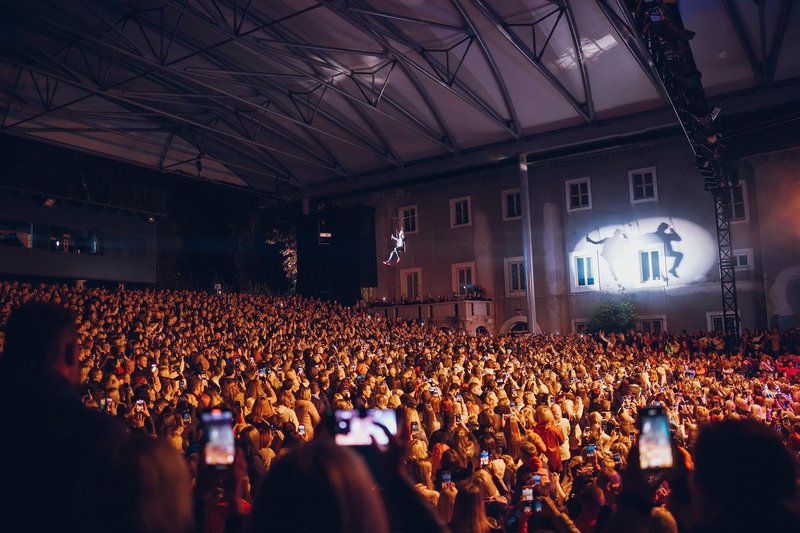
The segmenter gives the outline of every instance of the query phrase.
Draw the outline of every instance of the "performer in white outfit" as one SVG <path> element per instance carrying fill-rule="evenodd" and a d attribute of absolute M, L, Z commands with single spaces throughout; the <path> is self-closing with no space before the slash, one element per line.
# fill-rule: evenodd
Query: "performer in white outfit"
<path fill-rule="evenodd" d="M 386 265 L 390 265 L 393 257 L 397 258 L 395 264 L 399 263 L 400 259 L 399 253 L 404 250 L 404 242 L 405 238 L 403 229 L 400 229 L 397 235 L 392 234 L 391 239 L 395 241 L 395 245 L 389 256 L 387 260 L 383 262 Z"/>

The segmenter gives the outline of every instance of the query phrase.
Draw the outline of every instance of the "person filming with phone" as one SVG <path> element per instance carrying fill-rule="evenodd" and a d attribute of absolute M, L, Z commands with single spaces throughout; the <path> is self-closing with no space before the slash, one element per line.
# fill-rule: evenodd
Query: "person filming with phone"
<path fill-rule="evenodd" d="M 655 500 L 667 483 L 672 494 L 668 497 L 666 509 L 680 521 L 681 530 L 697 533 L 781 532 L 800 531 L 800 515 L 790 504 L 797 499 L 797 464 L 779 438 L 765 426 L 751 420 L 727 420 L 702 427 L 698 437 L 693 458 L 694 471 L 688 469 L 686 457 L 674 444 L 668 444 L 670 452 L 646 450 L 650 445 L 639 440 L 639 446 L 632 447 L 627 466 L 622 475 L 623 483 L 616 510 L 602 531 L 619 532 L 649 531 L 653 527 Z M 747 465 L 747 472 L 757 472 L 758 476 L 743 482 L 741 466 Z M 686 498 L 675 497 L 685 492 Z"/>

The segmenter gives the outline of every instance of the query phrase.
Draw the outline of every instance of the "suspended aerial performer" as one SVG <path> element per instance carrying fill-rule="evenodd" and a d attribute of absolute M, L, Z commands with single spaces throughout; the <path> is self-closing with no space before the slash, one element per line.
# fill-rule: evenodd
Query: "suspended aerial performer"
<path fill-rule="evenodd" d="M 396 236 L 392 233 L 391 239 L 395 241 L 394 247 L 389 256 L 387 260 L 383 262 L 386 265 L 390 265 L 393 257 L 397 258 L 395 264 L 400 263 L 400 258 L 399 253 L 405 250 L 405 246 L 404 244 L 405 238 L 403 229 L 401 228 Z"/>

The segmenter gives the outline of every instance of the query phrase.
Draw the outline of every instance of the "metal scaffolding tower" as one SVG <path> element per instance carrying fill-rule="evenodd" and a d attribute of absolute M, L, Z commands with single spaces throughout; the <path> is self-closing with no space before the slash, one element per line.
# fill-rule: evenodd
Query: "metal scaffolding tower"
<path fill-rule="evenodd" d="M 713 195 L 717 236 L 722 303 L 725 331 L 732 339 L 739 339 L 739 319 L 730 223 L 732 189 L 738 185 L 738 177 L 735 171 L 726 161 L 724 154 L 725 149 L 715 123 L 720 110 L 709 105 L 701 81 L 701 75 L 696 66 L 689 43 L 695 34 L 684 28 L 677 0 L 617 0 L 628 22 L 638 36 L 638 44 L 649 54 L 651 65 L 657 73 L 694 154 L 697 168 L 704 179 L 704 188 Z"/>

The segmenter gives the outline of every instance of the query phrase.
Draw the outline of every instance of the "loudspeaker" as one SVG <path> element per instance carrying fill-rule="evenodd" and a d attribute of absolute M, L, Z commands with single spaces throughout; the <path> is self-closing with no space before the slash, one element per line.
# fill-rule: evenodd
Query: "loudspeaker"
<path fill-rule="evenodd" d="M 377 262 L 374 223 L 374 208 L 365 205 L 343 209 L 327 209 L 300 217 L 297 228 L 298 256 L 298 269 L 297 290 L 299 294 L 326 300 L 334 300 L 346 305 L 352 305 L 359 300 L 362 286 L 377 286 Z"/>

